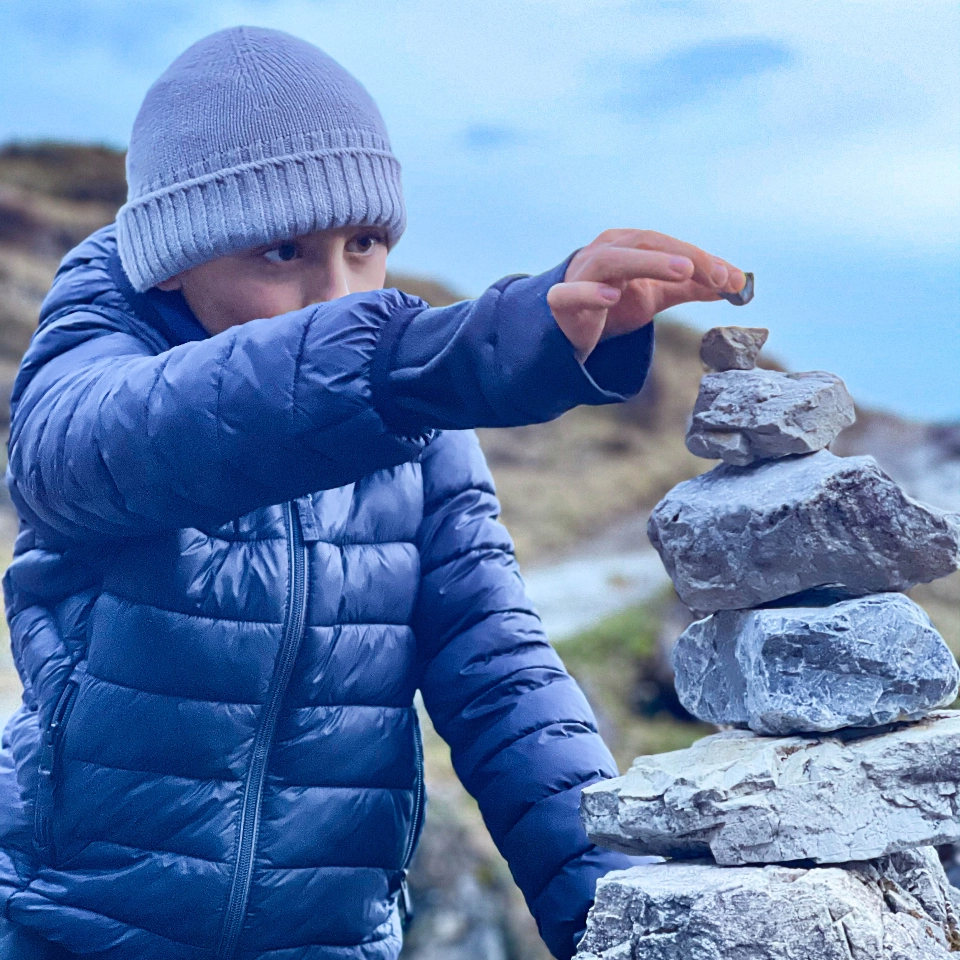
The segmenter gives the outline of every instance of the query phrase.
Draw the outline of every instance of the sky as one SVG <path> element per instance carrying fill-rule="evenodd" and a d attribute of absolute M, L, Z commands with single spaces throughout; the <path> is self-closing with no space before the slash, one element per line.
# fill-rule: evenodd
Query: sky
<path fill-rule="evenodd" d="M 125 146 L 143 94 L 170 62 L 194 41 L 226 25 L 249 24 L 285 29 L 318 45 L 358 77 L 378 102 L 402 167 L 409 228 L 390 256 L 391 269 L 433 276 L 471 297 L 505 274 L 545 272 L 608 227 L 650 228 L 691 242 L 756 274 L 756 298 L 744 309 L 721 302 L 677 308 L 673 314 L 701 328 L 730 323 L 770 327 L 769 351 L 793 369 L 827 369 L 843 377 L 858 403 L 924 420 L 960 420 L 960 6 L 953 0 L 776 0 L 307 0 L 0 0 L 0 141 L 52 138 Z"/>

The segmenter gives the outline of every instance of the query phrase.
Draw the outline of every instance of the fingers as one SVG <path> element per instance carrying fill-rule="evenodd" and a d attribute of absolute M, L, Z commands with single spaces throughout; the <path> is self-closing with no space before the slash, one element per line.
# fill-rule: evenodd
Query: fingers
<path fill-rule="evenodd" d="M 571 276 L 569 269 L 565 282 L 593 281 L 621 286 L 636 279 L 653 279 L 675 282 L 691 279 L 695 273 L 695 267 L 690 258 L 665 252 L 633 249 L 628 247 L 607 245 L 592 249 L 586 248 L 580 252 L 587 254 L 576 267 L 575 276 Z"/>
<path fill-rule="evenodd" d="M 742 271 L 728 262 L 693 245 L 664 234 L 653 231 L 619 229 L 605 231 L 591 244 L 577 253 L 585 255 L 578 266 L 599 272 L 598 277 L 590 273 L 565 279 L 604 279 L 605 260 L 619 250 L 631 250 L 637 252 L 654 252 L 688 260 L 692 265 L 691 273 L 681 278 L 649 275 L 651 279 L 690 279 L 705 288 L 727 292 L 739 292 L 747 281 Z M 633 260 L 637 267 L 642 270 L 645 261 Z M 646 274 L 638 273 L 629 279 L 645 278 Z"/>
<path fill-rule="evenodd" d="M 604 330 L 609 308 L 618 302 L 622 292 L 617 288 L 601 282 L 589 281 L 557 283 L 548 290 L 547 301 L 556 322 L 575 349 L 577 359 L 582 363 L 598 343 Z"/>
<path fill-rule="evenodd" d="M 696 302 L 714 302 L 722 299 L 717 289 L 712 287 L 706 287 L 691 280 L 685 283 L 665 285 L 658 287 L 657 296 L 658 301 L 656 311 L 660 312 L 685 303 Z"/>
<path fill-rule="evenodd" d="M 582 363 L 600 340 L 633 331 L 647 323 L 660 311 L 687 302 L 721 300 L 721 293 L 739 293 L 746 285 L 746 276 L 739 268 L 690 244 L 656 231 L 624 230 L 606 230 L 590 244 L 576 252 L 568 265 L 563 282 L 549 289 L 547 299 L 558 324 L 574 346 Z"/>

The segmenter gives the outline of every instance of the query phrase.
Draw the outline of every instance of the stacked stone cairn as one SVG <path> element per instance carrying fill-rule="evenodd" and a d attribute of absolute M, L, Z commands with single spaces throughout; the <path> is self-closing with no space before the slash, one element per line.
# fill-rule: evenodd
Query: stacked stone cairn
<path fill-rule="evenodd" d="M 703 379 L 686 440 L 692 453 L 724 463 L 670 491 L 651 514 L 647 531 L 683 602 L 700 616 L 680 637 L 672 654 L 679 698 L 694 716 L 723 728 L 685 750 L 638 758 L 625 776 L 596 783 L 583 791 L 581 816 L 592 841 L 628 853 L 666 857 L 666 861 L 614 872 L 601 879 L 577 957 L 591 960 L 934 960 L 960 953 L 960 907 L 933 846 L 960 841 L 960 712 L 941 709 L 956 698 L 960 674 L 952 654 L 924 611 L 899 591 L 948 575 L 960 566 L 960 517 L 912 500 L 866 456 L 839 458 L 825 448 L 854 418 L 853 404 L 840 378 L 824 372 L 782 373 L 754 367 L 767 330 L 730 327 L 710 330 L 700 355 L 711 371 Z"/>

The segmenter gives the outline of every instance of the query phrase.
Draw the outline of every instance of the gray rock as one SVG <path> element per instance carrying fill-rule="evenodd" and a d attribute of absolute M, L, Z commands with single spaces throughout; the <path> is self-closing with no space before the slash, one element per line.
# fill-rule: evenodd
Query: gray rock
<path fill-rule="evenodd" d="M 692 624 L 678 639 L 672 654 L 677 693 L 683 706 L 702 721 L 722 725 L 746 726 L 760 734 L 783 735 L 800 732 L 827 732 L 846 727 L 872 727 L 925 717 L 932 709 L 952 703 L 958 692 L 960 672 L 953 655 L 925 612 L 915 603 L 900 593 L 883 593 L 819 608 L 801 607 L 720 612 Z"/>
<path fill-rule="evenodd" d="M 870 859 L 918 846 L 955 842 L 960 836 L 957 772 L 960 767 L 960 711 L 940 711 L 923 720 L 867 736 L 852 736 L 850 731 L 812 737 L 771 738 L 744 731 L 728 731 L 703 738 L 688 749 L 638 758 L 625 776 L 595 783 L 582 791 L 581 817 L 591 841 L 626 852 L 685 858 L 711 856 L 719 864 L 732 865 L 810 860 L 821 864 Z"/>
<path fill-rule="evenodd" d="M 712 328 L 707 331 L 701 342 L 700 357 L 704 364 L 716 371 L 736 370 L 750 370 L 755 366 L 758 355 L 769 335 L 769 331 L 764 328 L 753 328 L 734 326 Z"/>
<path fill-rule="evenodd" d="M 852 863 L 837 867 L 804 868 L 775 866 L 730 868 L 709 864 L 668 863 L 615 871 L 600 879 L 577 957 L 583 960 L 832 960 L 948 960 L 960 945 L 955 895 L 944 876 L 934 850 L 925 848 L 867 863 Z"/>
<path fill-rule="evenodd" d="M 824 450 L 813 454 L 754 463 L 744 468 L 725 464 L 674 487 L 653 510 L 646 530 L 683 602 L 694 611 L 750 608 L 821 585 L 839 584 L 849 596 L 903 589 L 948 575 L 960 566 L 960 517 L 912 500 L 867 457 L 839 458 Z"/>
<path fill-rule="evenodd" d="M 745 465 L 756 460 L 813 452 L 825 448 L 840 432 L 855 422 L 854 403 L 841 379 L 827 372 L 785 373 L 760 370 L 731 370 L 703 377 L 686 438 L 686 445 L 693 454 L 708 459 L 722 459 L 727 463 Z"/>

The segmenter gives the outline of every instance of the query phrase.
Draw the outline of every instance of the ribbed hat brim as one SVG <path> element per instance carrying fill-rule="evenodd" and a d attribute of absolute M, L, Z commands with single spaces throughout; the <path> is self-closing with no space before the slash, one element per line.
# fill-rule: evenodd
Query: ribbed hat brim
<path fill-rule="evenodd" d="M 314 231 L 351 225 L 383 226 L 391 248 L 405 230 L 405 213 L 398 160 L 389 152 L 358 148 L 339 148 L 263 159 L 193 179 L 129 201 L 117 212 L 117 237 L 120 259 L 133 287 L 140 293 L 188 268 L 234 252 Z"/>

